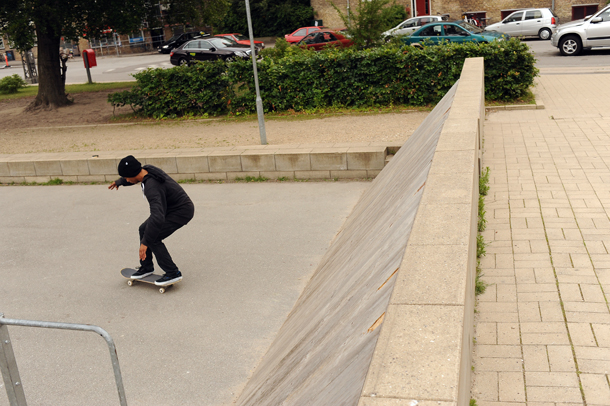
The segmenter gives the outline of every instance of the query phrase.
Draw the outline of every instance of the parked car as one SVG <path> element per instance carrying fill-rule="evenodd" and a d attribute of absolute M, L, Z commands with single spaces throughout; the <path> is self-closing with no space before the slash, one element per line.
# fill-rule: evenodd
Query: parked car
<path fill-rule="evenodd" d="M 196 38 L 206 37 L 210 35 L 202 31 L 198 32 L 192 32 L 184 33 L 172 36 L 169 40 L 165 41 L 158 49 L 159 53 L 169 54 L 173 49 L 177 48 L 187 42 Z"/>
<path fill-rule="evenodd" d="M 347 38 L 351 38 L 351 36 L 348 31 L 348 28 L 344 27 L 344 28 L 334 30 L 335 32 L 340 34 Z"/>
<path fill-rule="evenodd" d="M 417 44 L 421 44 L 427 40 L 435 44 L 445 41 L 454 42 L 469 42 L 486 43 L 495 40 L 502 40 L 510 38 L 507 34 L 503 34 L 496 32 L 489 32 L 461 20 L 453 22 L 448 22 L 430 23 L 416 31 L 412 35 L 401 38 L 404 43 L 413 45 Z"/>
<path fill-rule="evenodd" d="M 604 46 L 610 46 L 610 6 L 608 6 L 597 13 L 582 20 L 578 20 L 558 26 L 551 38 L 551 44 L 559 49 L 560 53 L 565 56 L 574 56 L 580 54 L 583 49 L 587 49 Z"/>
<path fill-rule="evenodd" d="M 248 37 L 244 35 L 237 33 L 231 33 L 229 34 L 219 34 L 215 35 L 215 37 L 219 37 L 228 38 L 238 43 L 238 44 L 250 46 L 250 41 Z M 259 48 L 264 48 L 265 46 L 264 42 L 255 40 L 254 45 Z"/>
<path fill-rule="evenodd" d="M 543 40 L 549 40 L 558 23 L 558 18 L 553 11 L 547 8 L 538 8 L 536 9 L 525 9 L 514 12 L 498 23 L 487 25 L 486 30 L 491 31 L 495 31 L 507 34 L 511 36 L 537 36 Z"/>
<path fill-rule="evenodd" d="M 212 37 L 207 39 L 195 39 L 184 44 L 170 53 L 170 63 L 177 66 L 190 64 L 197 61 L 205 61 L 221 59 L 229 62 L 239 58 L 249 58 L 251 53 L 250 46 L 242 45 L 228 39 Z"/>
<path fill-rule="evenodd" d="M 316 26 L 312 27 L 302 27 L 290 34 L 286 34 L 285 37 L 286 41 L 290 43 L 297 43 L 307 35 L 313 32 L 323 30 L 327 30 L 329 27 L 321 26 Z"/>
<path fill-rule="evenodd" d="M 421 16 L 407 19 L 395 27 L 389 30 L 382 33 L 382 38 L 387 38 L 392 36 L 405 35 L 412 33 L 421 27 L 429 23 L 434 22 L 442 21 L 442 16 Z"/>
<path fill-rule="evenodd" d="M 327 46 L 349 47 L 353 45 L 353 41 L 338 33 L 333 31 L 327 30 L 323 30 L 325 31 L 320 31 L 309 34 L 296 44 L 302 46 L 318 51 Z"/>

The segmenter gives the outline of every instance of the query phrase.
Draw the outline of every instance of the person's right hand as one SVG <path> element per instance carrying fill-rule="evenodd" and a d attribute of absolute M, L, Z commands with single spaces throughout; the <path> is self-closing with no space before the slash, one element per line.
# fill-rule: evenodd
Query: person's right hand
<path fill-rule="evenodd" d="M 111 190 L 115 189 L 118 190 L 119 186 L 115 183 L 117 182 L 112 182 L 112 184 L 107 188 Z"/>

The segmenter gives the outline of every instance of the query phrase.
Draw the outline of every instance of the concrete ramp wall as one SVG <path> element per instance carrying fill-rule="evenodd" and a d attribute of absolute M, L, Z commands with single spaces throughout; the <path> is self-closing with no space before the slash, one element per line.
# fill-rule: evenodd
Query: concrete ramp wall
<path fill-rule="evenodd" d="M 406 259 L 405 253 L 416 218 L 423 209 L 420 205 L 427 181 L 439 138 L 452 109 L 452 104 L 459 88 L 457 83 L 447 94 L 374 181 L 336 237 L 276 338 L 238 399 L 237 405 L 354 405 L 372 399 L 382 401 L 382 397 L 371 391 L 363 393 L 364 380 L 374 392 L 380 383 L 387 389 L 384 367 L 396 365 L 408 369 L 410 374 L 418 374 L 408 366 L 395 363 L 396 358 L 413 350 L 404 346 L 388 360 L 385 356 L 391 352 L 376 349 L 380 331 L 388 332 L 384 337 L 384 349 L 394 340 L 392 327 L 388 329 L 388 306 L 401 266 Z M 448 314 L 440 314 L 438 319 L 429 320 L 435 325 L 462 323 L 461 318 L 451 321 Z M 423 282 L 416 286 L 433 295 L 438 286 L 428 286 Z M 461 220 L 460 224 L 471 221 L 470 205 Z M 374 355 L 377 369 L 366 378 Z M 449 175 L 444 181 L 451 187 L 458 185 Z M 414 333 L 405 328 L 399 332 L 402 337 Z M 389 388 L 402 385 L 399 380 L 389 383 Z M 467 189 L 472 195 L 472 175 Z M 434 221 L 435 231 L 444 225 Z M 464 288 L 465 281 L 452 286 Z M 440 219 L 451 219 L 440 212 Z M 435 251 L 426 253 L 434 259 Z M 397 321 L 392 312 L 392 326 Z M 430 354 L 432 360 L 436 360 L 437 354 Z M 443 184 L 435 183 L 434 188 L 440 188 Z M 433 312 L 426 317 L 437 317 Z M 445 281 L 456 282 L 455 277 Z M 390 403 L 373 403 L 388 406 Z M 460 259 L 461 252 L 455 252 Z"/>
<path fill-rule="evenodd" d="M 237 401 L 239 406 L 317 405 L 413 405 L 404 395 L 418 394 L 410 399 L 433 400 L 457 404 L 459 381 L 470 382 L 470 370 L 467 377 L 460 376 L 463 340 L 471 340 L 472 321 L 466 313 L 473 310 L 452 302 L 472 296 L 470 267 L 473 263 L 471 240 L 476 237 L 476 198 L 478 191 L 478 168 L 475 164 L 478 156 L 479 121 L 470 118 L 482 114 L 483 63 L 480 59 L 466 62 L 463 72 L 472 71 L 466 87 L 457 82 L 375 180 L 359 202 L 330 247 L 279 333 Z M 438 157 L 444 164 L 430 185 L 429 170 Z M 444 137 L 443 152 L 436 152 L 441 133 L 449 133 L 464 132 L 460 138 Z M 469 117 L 464 122 L 455 121 L 447 131 L 446 121 L 456 111 Z M 398 277 L 402 284 L 396 306 L 388 305 Z M 412 231 L 418 235 L 416 245 L 423 245 L 422 250 L 407 250 Z M 446 227 L 457 227 L 462 238 L 456 241 L 454 233 L 442 236 Z M 434 241 L 449 245 L 436 247 L 428 243 L 426 231 Z M 420 203 L 428 188 L 429 208 Z M 469 104 L 452 107 L 455 98 Z M 451 195 L 463 204 L 454 207 Z M 437 306 L 437 302 L 451 301 L 446 307 Z M 415 302 L 410 299 L 408 289 L 417 289 L 412 292 Z M 418 272 L 410 274 L 413 262 Z M 402 300 L 413 306 L 401 307 Z M 415 392 L 409 385 L 421 386 Z M 415 221 L 424 217 L 429 223 Z M 432 197 L 438 195 L 441 205 Z M 381 330 L 383 339 L 377 343 Z M 459 367 L 448 371 L 453 364 Z M 464 320 L 471 326 L 464 328 Z"/>

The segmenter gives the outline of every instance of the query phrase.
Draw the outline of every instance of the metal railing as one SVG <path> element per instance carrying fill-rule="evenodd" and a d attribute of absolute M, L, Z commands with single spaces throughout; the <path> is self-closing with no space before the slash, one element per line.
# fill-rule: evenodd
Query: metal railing
<path fill-rule="evenodd" d="M 102 336 L 106 341 L 109 349 L 120 402 L 120 406 L 127 406 L 124 388 L 115 345 L 111 336 L 103 329 L 97 326 L 82 324 L 63 323 L 39 321 L 8 319 L 4 318 L 4 314 L 0 312 L 0 368 L 6 388 L 9 401 L 11 406 L 25 406 L 27 405 L 22 383 L 20 378 L 14 353 L 8 330 L 8 325 L 31 327 L 45 328 L 94 332 Z"/>
<path fill-rule="evenodd" d="M 94 39 L 90 39 L 90 47 L 95 50 L 96 54 L 101 56 L 114 55 L 118 56 L 123 55 L 128 55 L 146 52 L 151 52 L 156 51 L 158 46 L 162 45 L 165 39 L 164 35 L 156 36 L 144 36 L 137 38 L 122 38 L 116 35 Z"/>

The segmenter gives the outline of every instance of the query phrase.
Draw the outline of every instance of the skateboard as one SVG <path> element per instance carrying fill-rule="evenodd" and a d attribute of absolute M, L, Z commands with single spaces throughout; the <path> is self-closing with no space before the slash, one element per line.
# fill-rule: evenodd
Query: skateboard
<path fill-rule="evenodd" d="M 130 277 L 137 271 L 134 269 L 129 268 L 125 268 L 121 270 L 121 275 L 127 279 L 128 279 L 127 284 L 131 287 L 136 282 L 142 282 L 154 285 L 156 280 L 157 280 L 163 276 L 154 273 L 143 278 L 139 279 L 134 279 Z M 168 288 L 179 282 L 178 281 L 171 284 L 159 287 L 159 292 L 163 294 L 166 290 Z"/>

